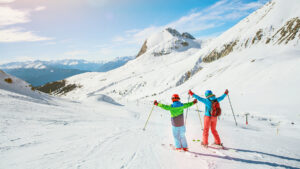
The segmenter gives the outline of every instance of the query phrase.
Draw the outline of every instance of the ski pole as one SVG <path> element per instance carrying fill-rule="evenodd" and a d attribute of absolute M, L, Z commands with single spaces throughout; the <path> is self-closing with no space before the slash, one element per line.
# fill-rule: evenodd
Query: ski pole
<path fill-rule="evenodd" d="M 147 120 L 144 126 L 143 130 L 145 131 L 145 129 L 147 125 L 151 115 L 155 106 L 154 104 L 151 110 Z"/>
<path fill-rule="evenodd" d="M 228 98 L 230 105 L 233 115 L 235 122 L 235 123 L 237 127 L 237 122 L 235 116 L 231 102 L 229 95 L 228 93 L 228 96 L 227 94 Z"/>
<path fill-rule="evenodd" d="M 198 114 L 199 117 L 202 130 L 203 130 L 202 119 L 201 121 L 200 111 L 196 102 L 196 106 Z"/>
<path fill-rule="evenodd" d="M 185 120 L 185 125 L 186 127 L 186 122 L 189 108 L 187 108 Z M 190 94 L 188 97 L 188 104 L 190 99 Z"/>

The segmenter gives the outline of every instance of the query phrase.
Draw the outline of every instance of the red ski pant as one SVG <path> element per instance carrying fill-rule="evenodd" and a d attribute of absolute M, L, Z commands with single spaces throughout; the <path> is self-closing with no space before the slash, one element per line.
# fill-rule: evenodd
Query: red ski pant
<path fill-rule="evenodd" d="M 211 131 L 214 137 L 215 141 L 216 144 L 220 144 L 221 142 L 220 138 L 216 129 L 217 121 L 217 117 L 208 116 L 204 116 L 204 122 L 203 139 L 203 144 L 208 144 L 209 128 L 211 128 Z"/>

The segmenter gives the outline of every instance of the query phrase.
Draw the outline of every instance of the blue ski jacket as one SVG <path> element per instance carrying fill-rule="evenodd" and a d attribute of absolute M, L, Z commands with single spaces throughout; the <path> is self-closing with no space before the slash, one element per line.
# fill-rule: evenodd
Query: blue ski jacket
<path fill-rule="evenodd" d="M 207 99 L 205 98 L 203 98 L 195 94 L 193 94 L 193 97 L 197 99 L 199 101 L 205 104 L 206 108 L 205 109 L 205 116 L 211 116 L 210 112 L 212 107 L 212 103 L 211 101 L 217 100 L 219 102 L 223 100 L 223 99 L 228 95 L 224 94 L 221 96 L 217 98 L 214 96 L 211 97 Z"/>

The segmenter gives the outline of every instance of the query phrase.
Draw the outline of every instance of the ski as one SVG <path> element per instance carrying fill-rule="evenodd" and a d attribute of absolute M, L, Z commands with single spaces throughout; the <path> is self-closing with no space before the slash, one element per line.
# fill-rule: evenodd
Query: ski
<path fill-rule="evenodd" d="M 177 151 L 175 152 L 186 154 L 184 153 L 189 154 L 193 157 L 198 157 L 198 155 L 193 152 L 189 151 L 184 151 L 182 150 L 178 151 L 180 150 L 176 150 L 175 146 L 172 144 L 167 145 L 165 144 L 161 144 L 162 146 L 168 148 L 168 147 L 173 151 Z"/>

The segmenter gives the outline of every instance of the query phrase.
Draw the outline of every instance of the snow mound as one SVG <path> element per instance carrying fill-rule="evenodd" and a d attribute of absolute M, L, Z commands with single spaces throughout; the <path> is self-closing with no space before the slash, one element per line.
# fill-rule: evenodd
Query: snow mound
<path fill-rule="evenodd" d="M 110 97 L 106 95 L 102 94 L 89 94 L 87 98 L 87 100 L 91 101 L 94 100 L 92 101 L 104 102 L 115 105 L 120 106 L 124 106 L 120 104 Z"/>
<path fill-rule="evenodd" d="M 43 100 L 47 98 L 48 98 L 47 95 L 39 93 L 32 88 L 31 85 L 24 81 L 20 79 L 10 75 L 1 70 L 0 71 L 0 90 L 8 91 L 14 93 L 26 96 L 37 99 L 41 99 Z"/>

